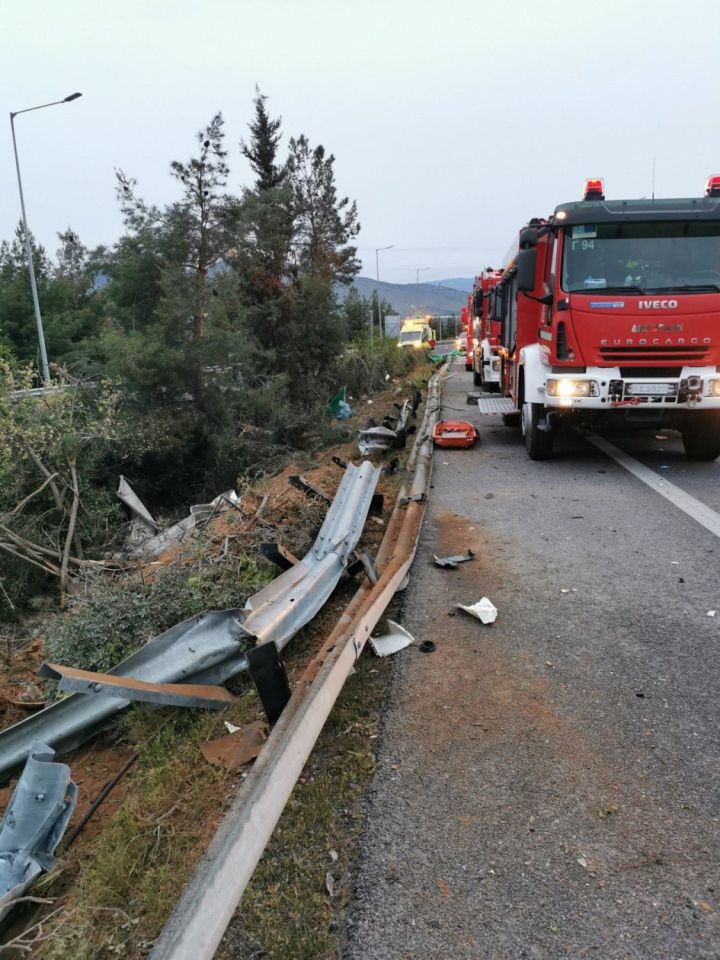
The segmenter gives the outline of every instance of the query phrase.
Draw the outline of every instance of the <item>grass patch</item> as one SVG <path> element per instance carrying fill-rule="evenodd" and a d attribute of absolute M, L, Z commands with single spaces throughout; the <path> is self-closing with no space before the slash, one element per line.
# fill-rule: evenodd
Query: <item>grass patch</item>
<path fill-rule="evenodd" d="M 204 762 L 199 754 L 199 743 L 225 734 L 224 719 L 240 725 L 260 717 L 257 695 L 248 689 L 227 712 L 209 714 L 170 708 L 149 712 L 132 707 L 122 719 L 124 738 L 141 753 L 132 787 L 118 812 L 83 856 L 82 869 L 51 939 L 34 956 L 56 960 L 103 960 L 146 956 L 175 904 L 181 890 L 217 826 L 233 789 L 231 775 Z M 52 896 L 64 882 L 62 873 L 48 878 L 42 894 Z"/>
<path fill-rule="evenodd" d="M 389 668 L 388 662 L 365 653 L 347 681 L 246 891 L 238 911 L 217 953 L 218 960 L 336 960 L 340 957 L 345 911 L 351 895 L 350 870 L 356 857 L 365 814 L 364 797 L 374 770 L 376 745 Z M 328 873 L 335 891 L 331 898 L 327 888 Z"/>

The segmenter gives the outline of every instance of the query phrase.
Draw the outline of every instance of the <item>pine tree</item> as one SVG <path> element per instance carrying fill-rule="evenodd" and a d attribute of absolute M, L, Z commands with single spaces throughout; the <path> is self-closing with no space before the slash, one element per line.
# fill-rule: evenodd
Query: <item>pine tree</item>
<path fill-rule="evenodd" d="M 335 156 L 326 153 L 322 144 L 312 149 L 306 137 L 302 135 L 289 143 L 288 175 L 293 191 L 293 202 L 295 218 L 295 232 L 294 245 L 296 258 L 300 269 L 321 276 L 329 282 L 349 283 L 359 270 L 360 264 L 356 257 L 357 249 L 349 243 L 359 232 L 356 203 L 346 198 L 338 199 L 334 171 Z"/>
<path fill-rule="evenodd" d="M 250 142 L 240 141 L 241 152 L 248 160 L 253 171 L 257 175 L 256 187 L 258 191 L 275 189 L 284 183 L 287 173 L 284 165 L 278 165 L 277 160 L 278 147 L 281 137 L 281 117 L 271 120 L 265 106 L 266 96 L 262 95 L 260 89 L 256 85 L 256 96 L 253 102 L 255 106 L 255 117 L 249 124 Z"/>

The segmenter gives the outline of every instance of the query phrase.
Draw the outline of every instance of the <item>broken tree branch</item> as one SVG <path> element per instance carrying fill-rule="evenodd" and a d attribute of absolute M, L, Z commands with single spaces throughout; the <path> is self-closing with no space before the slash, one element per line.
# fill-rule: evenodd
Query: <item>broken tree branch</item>
<path fill-rule="evenodd" d="M 1 518 L 3 522 L 8 520 L 22 511 L 29 501 L 39 494 L 47 486 L 53 482 L 57 474 L 50 474 L 38 488 L 23 499 L 10 511 Z"/>
<path fill-rule="evenodd" d="M 75 530 L 80 499 L 78 478 L 74 459 L 69 461 L 72 483 L 73 499 L 68 524 L 67 532 L 62 556 L 60 572 L 60 608 L 64 610 L 68 575 L 68 566 L 71 547 Z"/>
<path fill-rule="evenodd" d="M 25 445 L 33 462 L 41 473 L 47 478 L 51 478 L 49 482 L 51 491 L 57 508 L 60 512 L 64 512 L 64 500 L 59 488 L 52 478 L 58 474 L 51 474 L 50 470 L 43 464 L 39 457 L 30 444 L 26 443 Z"/>

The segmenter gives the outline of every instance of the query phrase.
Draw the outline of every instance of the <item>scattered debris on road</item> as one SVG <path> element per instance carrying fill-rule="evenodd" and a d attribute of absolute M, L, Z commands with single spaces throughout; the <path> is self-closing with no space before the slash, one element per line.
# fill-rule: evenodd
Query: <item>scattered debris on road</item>
<path fill-rule="evenodd" d="M 464 555 L 455 555 L 444 557 L 439 557 L 433 553 L 433 558 L 437 566 L 446 569 L 457 569 L 458 564 L 474 559 L 474 554 L 469 548 Z"/>
<path fill-rule="evenodd" d="M 491 601 L 486 597 L 482 597 L 478 602 L 470 606 L 460 604 L 456 604 L 457 608 L 462 610 L 475 617 L 485 624 L 490 624 L 495 621 L 498 613 L 497 609 Z"/>
<path fill-rule="evenodd" d="M 425 653 L 430 653 L 435 651 L 436 647 L 435 643 L 430 640 L 423 640 L 419 646 L 420 652 Z"/>
<path fill-rule="evenodd" d="M 53 854 L 64 833 L 75 806 L 77 798 L 77 786 L 71 781 L 70 769 L 67 765 L 53 762 L 55 751 L 39 740 L 32 744 L 24 770 L 16 786 L 0 827 L 0 919 L 7 915 L 13 905 L 35 881 L 41 872 L 50 870 L 54 864 Z"/>
<path fill-rule="evenodd" d="M 414 643 L 415 639 L 410 633 L 397 623 L 388 619 L 386 623 L 389 629 L 389 632 L 380 637 L 370 637 L 369 641 L 375 654 L 380 657 L 388 656 L 401 650 Z"/>

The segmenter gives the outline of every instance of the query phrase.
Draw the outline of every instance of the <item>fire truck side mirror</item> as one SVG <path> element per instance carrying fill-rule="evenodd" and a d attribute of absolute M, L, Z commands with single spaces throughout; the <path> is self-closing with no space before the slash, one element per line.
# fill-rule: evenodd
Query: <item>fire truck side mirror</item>
<path fill-rule="evenodd" d="M 535 286 L 535 279 L 537 255 L 537 250 L 533 247 L 525 249 L 521 249 L 518 256 L 517 279 L 517 289 L 522 292 L 528 292 L 533 290 Z"/>
<path fill-rule="evenodd" d="M 526 227 L 520 231 L 519 238 L 519 246 L 520 250 L 526 250 L 537 246 L 539 235 L 538 229 L 533 227 Z"/>

